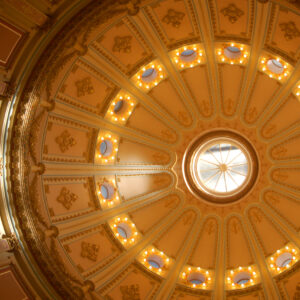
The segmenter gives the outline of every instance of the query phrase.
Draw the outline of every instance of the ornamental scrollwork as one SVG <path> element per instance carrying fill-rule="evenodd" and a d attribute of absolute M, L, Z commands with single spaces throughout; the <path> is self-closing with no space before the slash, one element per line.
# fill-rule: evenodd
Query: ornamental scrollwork
<path fill-rule="evenodd" d="M 77 96 L 80 97 L 93 94 L 95 91 L 91 81 L 91 77 L 86 77 L 82 79 L 75 82 L 75 83 L 77 90 Z"/>
<path fill-rule="evenodd" d="M 229 20 L 232 24 L 235 23 L 243 14 L 244 16 L 244 12 L 240 9 L 233 3 L 232 3 L 222 9 L 221 8 L 221 12 L 226 18 L 227 16 Z"/>
<path fill-rule="evenodd" d="M 293 40 L 293 39 L 298 37 L 300 36 L 300 32 L 296 26 L 296 24 L 292 21 L 288 21 L 290 22 L 280 23 L 279 25 L 280 29 L 284 32 L 284 36 L 287 41 Z"/>
<path fill-rule="evenodd" d="M 173 9 L 169 9 L 167 13 L 163 18 L 162 21 L 167 24 L 171 24 L 173 27 L 178 28 L 179 28 L 183 19 L 185 15 L 183 12 L 177 11 Z"/>
<path fill-rule="evenodd" d="M 116 36 L 114 39 L 114 44 L 112 50 L 114 52 L 120 52 L 127 53 L 131 53 L 131 44 L 132 36 Z"/>
<path fill-rule="evenodd" d="M 82 242 L 81 245 L 81 257 L 86 258 L 94 262 L 98 260 L 97 259 L 100 247 L 98 246 L 100 245 L 93 244 L 86 242 Z"/>
<path fill-rule="evenodd" d="M 59 195 L 56 200 L 60 203 L 68 210 L 72 207 L 74 201 L 75 202 L 78 198 L 78 196 L 77 195 L 73 193 L 65 187 L 64 186 L 61 190 Z"/>
<path fill-rule="evenodd" d="M 60 135 L 55 138 L 56 143 L 58 144 L 61 151 L 62 152 L 64 153 L 65 152 L 71 147 L 75 145 L 76 145 L 76 141 L 67 130 L 64 130 Z"/>
<path fill-rule="evenodd" d="M 120 291 L 122 295 L 122 300 L 140 300 L 139 285 L 137 284 L 131 284 L 133 285 L 120 286 Z"/>

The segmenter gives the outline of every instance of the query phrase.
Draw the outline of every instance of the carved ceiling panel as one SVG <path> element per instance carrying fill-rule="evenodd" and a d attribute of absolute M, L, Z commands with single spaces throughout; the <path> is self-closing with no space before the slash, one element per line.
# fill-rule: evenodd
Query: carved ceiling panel
<path fill-rule="evenodd" d="M 157 33 L 164 43 L 170 48 L 174 47 L 174 45 L 179 46 L 180 44 L 198 41 L 200 40 L 199 33 L 197 26 L 195 12 L 193 9 L 193 6 L 189 0 L 174 0 L 168 1 L 153 2 L 155 3 L 149 7 L 145 8 L 145 13 L 149 20 L 153 25 Z"/>
<path fill-rule="evenodd" d="M 226 37 L 235 38 L 239 40 L 250 40 L 253 28 L 253 24 L 255 21 L 254 9 L 255 1 L 251 0 L 244 1 L 232 0 L 208 0 L 214 32 L 216 38 Z"/>
<path fill-rule="evenodd" d="M 43 180 L 45 200 L 47 204 L 48 212 L 53 223 L 77 217 L 81 215 L 90 213 L 100 208 L 98 200 L 95 193 L 94 180 L 92 177 L 44 177 Z"/>

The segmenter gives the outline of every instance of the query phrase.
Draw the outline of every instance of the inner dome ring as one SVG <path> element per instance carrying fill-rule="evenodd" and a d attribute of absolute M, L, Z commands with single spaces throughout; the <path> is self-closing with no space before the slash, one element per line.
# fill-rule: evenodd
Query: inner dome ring
<path fill-rule="evenodd" d="M 216 131 L 207 132 L 193 140 L 187 149 L 184 156 L 182 167 L 184 179 L 187 186 L 192 193 L 200 199 L 211 203 L 224 204 L 235 202 L 241 199 L 251 190 L 256 181 L 258 174 L 258 160 L 256 152 L 250 143 L 241 135 L 232 131 L 224 130 L 214 130 Z M 230 146 L 233 149 L 239 154 L 245 169 L 247 169 L 243 179 L 235 186 L 227 189 L 217 188 L 218 180 L 224 176 L 225 186 L 226 184 L 226 178 L 232 180 L 233 175 L 237 175 L 236 171 L 229 160 L 229 163 L 219 162 L 216 161 L 211 163 L 214 170 L 208 171 L 213 175 L 206 181 L 210 182 L 211 177 L 220 178 L 215 180 L 216 184 L 216 188 L 211 188 L 203 178 L 203 171 L 201 168 L 201 159 L 205 153 L 209 152 L 218 145 L 222 145 L 221 144 Z"/>

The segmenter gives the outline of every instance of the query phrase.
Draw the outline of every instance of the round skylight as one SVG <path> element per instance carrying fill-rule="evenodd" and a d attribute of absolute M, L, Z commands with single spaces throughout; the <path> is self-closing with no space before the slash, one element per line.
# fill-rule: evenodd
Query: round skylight
<path fill-rule="evenodd" d="M 180 53 L 180 59 L 185 62 L 191 62 L 195 60 L 197 56 L 196 52 L 194 50 L 190 49 L 186 50 L 185 50 Z"/>
<path fill-rule="evenodd" d="M 201 199 L 216 203 L 223 204 L 235 201 L 239 199 L 249 191 L 255 182 L 258 174 L 258 162 L 256 153 L 250 143 L 243 137 L 234 132 L 223 130 L 219 130 L 206 133 L 194 140 L 187 149 L 183 161 L 183 167 L 184 179 L 190 191 Z"/>
<path fill-rule="evenodd" d="M 267 61 L 267 66 L 270 71 L 276 74 L 282 74 L 284 70 L 284 66 L 281 63 L 281 62 L 275 59 L 271 59 Z"/>
<path fill-rule="evenodd" d="M 234 191 L 242 186 L 248 176 L 248 162 L 247 155 L 242 148 L 238 145 L 227 140 L 218 140 L 218 141 L 211 143 L 206 147 L 203 148 L 197 161 L 197 169 L 198 175 L 201 185 L 204 189 L 218 193 L 225 193 Z"/>
<path fill-rule="evenodd" d="M 152 81 L 157 77 L 157 71 L 153 68 L 149 68 L 145 70 L 142 75 L 142 81 L 146 82 L 147 83 L 151 82 Z"/>
<path fill-rule="evenodd" d="M 234 59 L 239 58 L 241 55 L 241 50 L 237 47 L 231 46 L 229 46 L 225 48 L 224 53 L 227 58 Z"/>

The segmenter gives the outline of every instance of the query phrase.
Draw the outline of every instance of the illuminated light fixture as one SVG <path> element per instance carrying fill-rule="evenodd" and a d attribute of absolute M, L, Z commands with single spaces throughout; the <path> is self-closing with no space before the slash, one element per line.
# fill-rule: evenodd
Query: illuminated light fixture
<path fill-rule="evenodd" d="M 157 274 L 161 276 L 165 276 L 171 264 L 170 258 L 165 255 L 162 251 L 160 251 L 152 246 L 148 246 L 145 250 L 141 252 L 137 259 L 140 262 L 148 269 Z"/>
<path fill-rule="evenodd" d="M 247 61 L 248 53 L 248 46 L 242 44 L 232 42 L 230 43 L 217 44 L 216 47 L 216 55 L 218 62 L 223 63 L 227 63 L 233 65 L 237 64 L 240 65 L 245 65 Z"/>
<path fill-rule="evenodd" d="M 281 82 L 285 81 L 288 77 L 292 69 L 292 67 L 287 63 L 278 57 L 276 58 L 273 56 L 268 54 L 264 54 L 259 60 L 259 69 L 271 78 L 277 80 Z"/>
<path fill-rule="evenodd" d="M 133 245 L 139 240 L 140 236 L 140 235 L 136 229 L 136 228 L 132 226 L 132 222 L 127 215 L 115 218 L 109 222 L 110 227 L 116 237 L 125 248 L 127 248 Z"/>
<path fill-rule="evenodd" d="M 246 288 L 253 285 L 257 284 L 259 281 L 259 277 L 257 274 L 257 269 L 255 265 L 250 266 L 246 267 L 241 267 L 241 266 L 234 270 L 228 270 L 226 273 L 226 277 L 227 279 L 226 284 L 226 288 L 229 289 L 237 289 Z"/>
<path fill-rule="evenodd" d="M 114 123 L 125 124 L 129 118 L 133 111 L 137 103 L 130 96 L 123 92 L 120 92 L 114 99 L 111 103 L 106 113 L 105 118 L 113 122 Z"/>
<path fill-rule="evenodd" d="M 280 273 L 283 272 L 291 267 L 297 262 L 299 261 L 299 252 L 297 248 L 291 243 L 289 243 L 289 244 L 282 248 L 283 249 L 278 249 L 275 253 L 268 258 L 269 266 L 269 267 L 275 275 Z"/>
<path fill-rule="evenodd" d="M 200 64 L 200 63 L 204 63 L 204 60 L 203 55 L 204 51 L 201 45 L 199 44 L 194 44 L 190 45 L 187 45 L 172 51 L 169 54 L 172 60 L 176 65 L 179 69 L 192 68 Z"/>
<path fill-rule="evenodd" d="M 136 85 L 145 91 L 150 91 L 153 87 L 157 86 L 159 82 L 165 78 L 166 78 L 166 74 L 162 66 L 161 65 L 158 60 L 155 60 L 142 68 L 134 75 L 132 79 Z"/>
<path fill-rule="evenodd" d="M 212 281 L 213 275 L 213 271 L 209 270 L 206 270 L 199 267 L 197 267 L 187 266 L 189 265 L 185 266 L 179 277 L 179 279 L 180 283 L 185 285 L 191 288 L 208 290 L 213 288 L 213 279 Z"/>
<path fill-rule="evenodd" d="M 99 133 L 98 137 L 98 141 L 96 149 L 95 158 L 95 162 L 99 164 L 114 164 L 116 159 L 116 157 L 118 150 L 118 137 L 110 133 L 106 132 L 107 133 Z"/>

